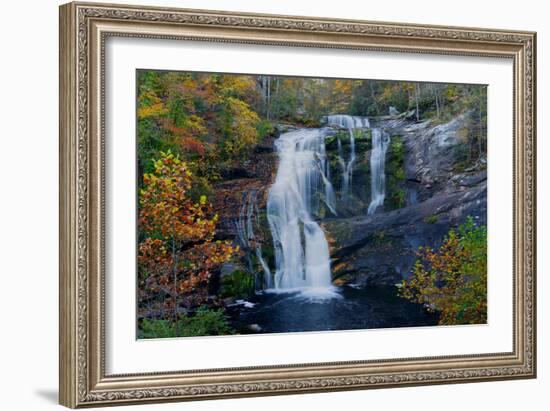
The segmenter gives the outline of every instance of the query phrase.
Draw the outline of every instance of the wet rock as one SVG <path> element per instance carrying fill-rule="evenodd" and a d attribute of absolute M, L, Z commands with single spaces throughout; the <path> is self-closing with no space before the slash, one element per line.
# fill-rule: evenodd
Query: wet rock
<path fill-rule="evenodd" d="M 290 124 L 279 123 L 274 125 L 275 128 L 280 134 L 296 130 L 299 128 L 294 125 Z"/>
<path fill-rule="evenodd" d="M 389 115 L 394 116 L 399 115 L 399 111 L 393 106 L 390 106 L 389 109 Z"/>
<path fill-rule="evenodd" d="M 220 273 L 220 278 L 224 278 L 224 277 L 228 276 L 237 270 L 242 270 L 246 269 L 242 265 L 233 263 L 226 263 L 221 266 Z"/>
<path fill-rule="evenodd" d="M 243 201 L 243 192 L 248 192 L 254 190 L 258 192 L 257 196 L 259 209 L 265 209 L 268 188 L 272 183 L 277 168 L 277 155 L 273 148 L 274 137 L 268 137 L 260 144 L 242 164 L 236 165 L 226 172 L 230 174 L 231 179 L 225 179 L 214 185 L 211 199 L 213 207 L 219 218 L 216 230 L 216 237 L 221 240 L 234 239 L 237 235 L 235 222 L 238 220 Z"/>
<path fill-rule="evenodd" d="M 256 324 L 249 324 L 247 327 L 250 331 L 255 332 L 260 332 L 262 331 L 262 327 L 260 325 Z"/>
<path fill-rule="evenodd" d="M 487 179 L 487 171 L 482 171 L 477 173 L 471 174 L 467 174 L 463 173 L 454 176 L 451 180 L 455 185 L 466 187 L 471 187 L 476 185 Z"/>
<path fill-rule="evenodd" d="M 427 245 L 437 247 L 451 228 L 463 223 L 469 215 L 479 224 L 486 224 L 487 219 L 486 214 L 487 205 L 486 194 L 486 172 L 481 172 L 475 175 L 463 176 L 463 180 L 468 182 L 471 186 L 453 185 L 435 194 L 427 200 L 395 210 L 370 216 L 364 216 L 326 221 L 322 225 L 329 240 L 332 263 L 333 281 L 344 278 L 346 283 L 351 282 L 363 285 L 393 285 L 409 275 L 416 258 L 417 247 Z"/>
<path fill-rule="evenodd" d="M 231 168 L 222 170 L 221 174 L 222 178 L 226 180 L 230 180 L 244 178 L 249 178 L 252 176 L 251 175 L 247 169 L 243 167 L 233 167 Z"/>
<path fill-rule="evenodd" d="M 236 298 L 234 297 L 230 297 L 223 299 L 223 305 L 226 306 L 231 306 L 235 304 Z"/>

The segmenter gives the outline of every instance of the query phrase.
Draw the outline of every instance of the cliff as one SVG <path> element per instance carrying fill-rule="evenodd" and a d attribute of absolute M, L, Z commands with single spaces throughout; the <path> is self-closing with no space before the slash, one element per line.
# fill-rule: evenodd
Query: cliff
<path fill-rule="evenodd" d="M 355 283 L 362 285 L 394 284 L 409 275 L 419 246 L 429 245 L 435 247 L 439 245 L 451 227 L 455 227 L 464 222 L 467 216 L 472 216 L 477 224 L 486 224 L 487 202 L 487 178 L 485 159 L 464 161 L 462 140 L 470 133 L 476 132 L 472 128 L 473 121 L 470 113 L 465 113 L 444 124 L 435 125 L 428 122 L 414 123 L 405 119 L 387 119 L 371 121 L 371 127 L 381 127 L 391 135 L 390 147 L 400 145 L 399 149 L 388 150 L 386 161 L 386 198 L 384 204 L 372 215 L 359 214 L 346 218 L 325 219 L 322 225 L 329 239 L 334 283 Z M 359 172 L 367 166 L 365 160 L 358 165 Z M 356 178 L 360 181 L 367 178 L 365 171 L 365 176 Z"/>

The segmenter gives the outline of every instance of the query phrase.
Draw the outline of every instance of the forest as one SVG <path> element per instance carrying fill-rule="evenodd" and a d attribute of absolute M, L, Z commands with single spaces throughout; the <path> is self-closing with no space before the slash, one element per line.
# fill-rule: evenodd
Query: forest
<path fill-rule="evenodd" d="M 487 86 L 454 84 L 139 70 L 137 74 L 138 259 L 137 322 L 138 338 L 152 338 L 281 332 L 486 323 L 487 308 L 487 241 L 486 218 Z"/>

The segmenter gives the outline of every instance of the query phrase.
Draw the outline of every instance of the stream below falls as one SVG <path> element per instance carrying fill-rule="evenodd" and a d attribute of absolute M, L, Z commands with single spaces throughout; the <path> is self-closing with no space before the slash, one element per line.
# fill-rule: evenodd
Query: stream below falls
<path fill-rule="evenodd" d="M 309 298 L 299 291 L 293 292 L 261 292 L 246 300 L 238 300 L 228 307 L 227 313 L 232 324 L 238 333 L 245 334 L 345 330 L 437 325 L 438 316 L 428 312 L 420 306 L 398 296 L 394 286 L 357 288 L 352 286 L 335 287 L 340 297 L 323 299 Z"/>

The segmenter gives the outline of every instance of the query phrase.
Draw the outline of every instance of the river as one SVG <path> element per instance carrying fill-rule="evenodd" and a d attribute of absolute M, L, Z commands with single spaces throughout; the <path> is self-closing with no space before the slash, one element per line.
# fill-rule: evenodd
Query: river
<path fill-rule="evenodd" d="M 248 300 L 239 300 L 227 310 L 231 323 L 238 333 L 244 334 L 342 330 L 348 330 L 437 325 L 438 319 L 437 315 L 428 312 L 420 306 L 397 296 L 395 286 L 357 288 L 350 286 L 336 287 L 339 298 L 323 299 L 309 298 L 299 292 L 287 292 L 283 293 L 269 292 L 258 293 Z"/>

